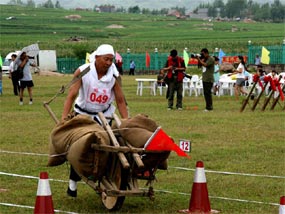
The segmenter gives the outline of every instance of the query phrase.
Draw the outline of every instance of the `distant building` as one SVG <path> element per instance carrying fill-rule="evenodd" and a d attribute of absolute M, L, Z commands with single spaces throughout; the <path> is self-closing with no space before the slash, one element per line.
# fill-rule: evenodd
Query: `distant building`
<path fill-rule="evenodd" d="M 199 8 L 196 13 L 191 12 L 188 14 L 186 15 L 190 16 L 190 18 L 204 19 L 208 19 L 209 18 L 208 15 L 208 8 Z"/>
<path fill-rule="evenodd" d="M 180 17 L 181 15 L 179 11 L 175 10 L 170 10 L 167 15 L 167 16 L 171 16 Z"/>
<path fill-rule="evenodd" d="M 99 6 L 99 12 L 109 12 L 110 13 L 115 12 L 115 6 L 109 5 L 102 5 L 104 6 Z M 96 10 L 97 12 L 97 7 Z"/>

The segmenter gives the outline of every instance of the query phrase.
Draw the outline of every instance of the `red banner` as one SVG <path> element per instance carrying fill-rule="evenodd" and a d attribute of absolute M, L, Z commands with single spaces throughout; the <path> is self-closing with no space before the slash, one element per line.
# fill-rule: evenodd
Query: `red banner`
<path fill-rule="evenodd" d="M 232 63 L 238 63 L 238 56 L 225 56 L 223 57 L 222 58 L 222 63 L 226 62 L 234 64 Z M 248 57 L 247 56 L 243 56 L 245 63 L 247 62 Z"/>
<path fill-rule="evenodd" d="M 238 56 L 225 56 L 223 57 L 222 58 L 222 63 L 226 62 L 229 63 L 233 64 L 234 63 L 238 63 Z M 198 60 L 194 58 L 190 58 L 189 61 L 188 65 L 196 65 L 198 64 Z M 248 58 L 247 56 L 243 56 L 245 63 L 247 63 Z"/>

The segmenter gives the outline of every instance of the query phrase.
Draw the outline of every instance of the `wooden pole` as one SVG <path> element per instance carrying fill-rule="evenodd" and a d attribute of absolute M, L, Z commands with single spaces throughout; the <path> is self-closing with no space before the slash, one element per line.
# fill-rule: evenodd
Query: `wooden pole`
<path fill-rule="evenodd" d="M 242 112 L 245 108 L 249 101 L 251 95 L 257 83 L 258 82 L 254 82 L 253 87 L 252 85 L 251 89 L 246 98 L 243 102 L 241 107 L 240 112 Z"/>
<path fill-rule="evenodd" d="M 268 83 L 267 81 L 266 83 L 263 90 L 260 92 L 257 98 L 254 102 L 252 107 L 251 110 L 254 111 L 262 95 L 265 90 L 266 87 Z"/>
<path fill-rule="evenodd" d="M 98 115 L 100 119 L 102 122 L 103 127 L 104 127 L 109 135 L 110 139 L 111 137 L 111 142 L 113 143 L 114 147 L 120 147 L 120 145 L 117 140 L 112 130 L 103 113 L 101 112 L 99 112 Z M 122 164 L 123 168 L 127 169 L 128 167 L 129 169 L 130 165 L 127 160 L 124 154 L 125 153 L 119 152 L 117 154 Z"/>
<path fill-rule="evenodd" d="M 278 102 L 280 97 L 280 92 L 279 95 L 275 98 L 274 99 L 272 104 L 270 110 L 274 110 L 275 107 Z M 285 87 L 285 83 L 282 88 L 282 91 L 284 91 Z M 285 108 L 285 105 L 284 106 Z"/>
<path fill-rule="evenodd" d="M 139 168 L 143 168 L 144 166 L 144 164 L 140 157 L 138 153 L 132 153 L 132 155 L 136 163 Z M 118 115 L 114 113 L 113 116 L 117 126 L 117 128 L 119 128 L 121 124 L 121 122 L 118 116 L 116 116 Z M 135 147 L 133 147 L 127 142 L 126 141 L 127 146 L 131 148 L 129 149 L 135 149 Z"/>
<path fill-rule="evenodd" d="M 275 91 L 271 90 L 268 96 L 265 98 L 264 105 L 263 105 L 261 110 L 263 111 L 267 108 L 266 107 L 268 104 Z M 281 80 L 282 76 L 279 76 L 279 78 L 278 82 Z"/>

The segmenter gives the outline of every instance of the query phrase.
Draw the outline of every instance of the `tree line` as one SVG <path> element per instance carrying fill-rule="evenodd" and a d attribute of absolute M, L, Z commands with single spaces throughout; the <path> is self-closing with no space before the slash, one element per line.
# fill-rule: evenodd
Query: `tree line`
<path fill-rule="evenodd" d="M 198 13 L 199 9 L 204 8 L 208 10 L 207 15 L 212 18 L 222 18 L 235 19 L 233 18 L 241 19 L 248 18 L 257 21 L 263 21 L 271 22 L 280 23 L 284 22 L 285 16 L 285 6 L 280 0 L 276 0 L 272 3 L 268 3 L 260 4 L 251 0 L 228 0 L 225 4 L 223 0 L 214 0 L 214 3 L 203 3 L 193 10 L 193 13 Z M 175 10 L 179 12 L 183 16 L 187 15 L 185 7 L 179 7 L 156 9 L 141 8 L 137 5 L 132 7 L 127 8 L 121 7 L 117 8 L 112 5 L 95 5 L 92 11 L 98 11 L 99 8 L 104 12 L 114 12 L 133 13 L 138 14 L 161 15 L 167 15 L 171 10 Z M 35 1 L 31 0 L 27 0 L 25 4 L 22 0 L 10 0 L 9 4 L 26 6 L 31 7 L 36 7 Z M 51 0 L 47 0 L 47 1 L 41 4 L 37 5 L 37 7 L 50 8 L 62 8 L 59 1 L 57 0 L 55 4 Z"/>
<path fill-rule="evenodd" d="M 251 0 L 228 0 L 227 3 L 224 3 L 223 0 L 215 0 L 213 3 L 201 4 L 193 11 L 197 12 L 199 8 L 208 8 L 208 16 L 216 18 L 217 17 L 226 18 L 224 17 L 231 18 L 250 18 L 256 21 L 263 21 L 280 22 L 284 22 L 285 14 L 285 5 L 280 2 L 280 0 L 275 0 L 272 4 L 268 3 L 260 4 Z"/>

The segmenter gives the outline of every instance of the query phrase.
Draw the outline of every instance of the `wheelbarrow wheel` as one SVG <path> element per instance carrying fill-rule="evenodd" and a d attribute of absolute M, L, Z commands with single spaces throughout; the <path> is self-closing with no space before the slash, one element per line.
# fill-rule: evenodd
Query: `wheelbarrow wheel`
<path fill-rule="evenodd" d="M 125 196 L 106 196 L 108 195 L 104 192 L 101 193 L 101 198 L 102 202 L 106 209 L 107 209 L 110 211 L 116 211 L 120 209 L 121 209 L 125 199 Z M 127 188 L 127 175 L 122 168 L 120 164 L 116 169 L 114 175 L 114 176 L 108 178 L 112 183 L 116 185 L 116 187 L 120 190 L 126 190 Z"/>

